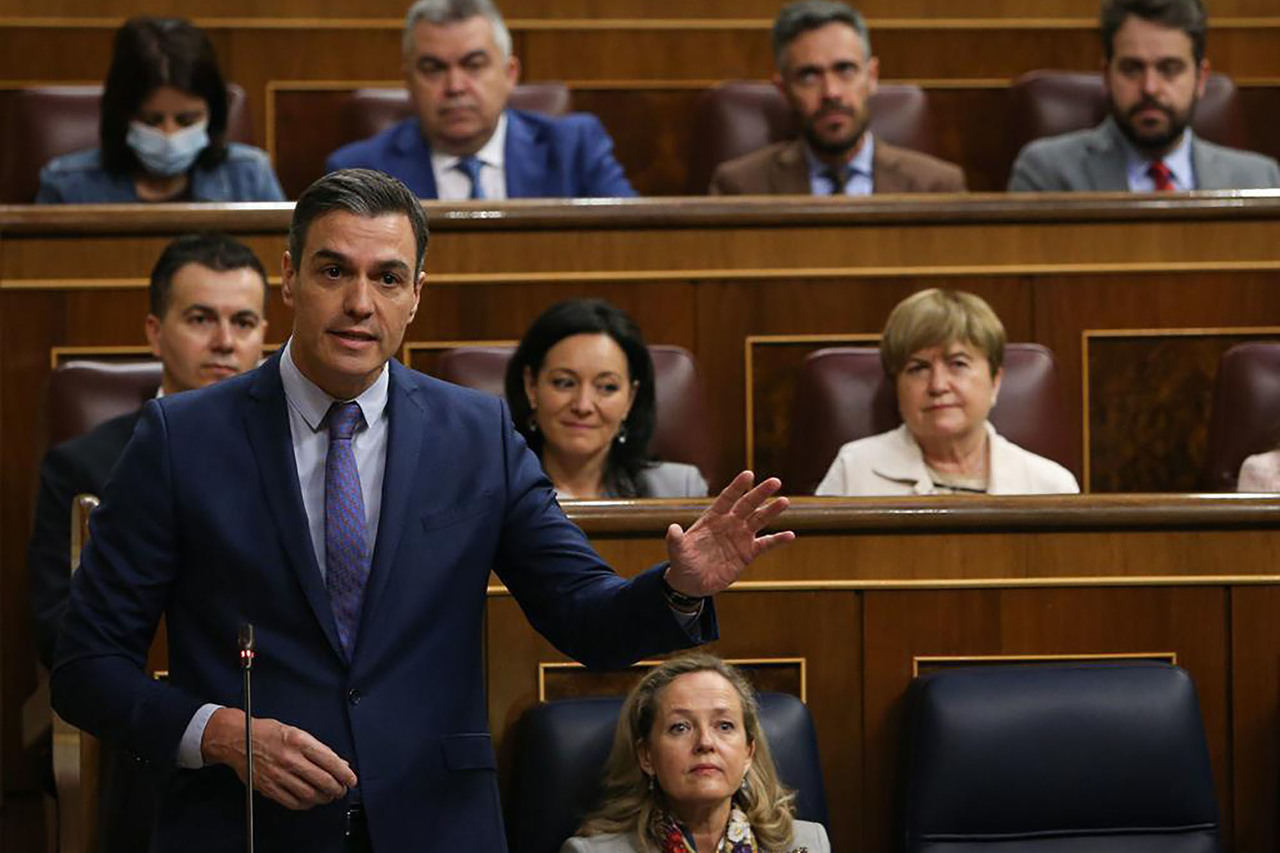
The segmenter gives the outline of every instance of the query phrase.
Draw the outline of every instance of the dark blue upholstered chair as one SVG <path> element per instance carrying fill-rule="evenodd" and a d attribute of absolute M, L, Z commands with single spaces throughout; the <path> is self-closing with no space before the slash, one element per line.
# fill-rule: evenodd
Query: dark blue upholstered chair
<path fill-rule="evenodd" d="M 1113 664 L 978 667 L 936 672 L 916 680 L 910 692 L 904 824 L 906 853 L 1181 853 L 1211 853 L 1218 850 L 1218 815 L 1209 760 L 1195 688 L 1185 670 L 1155 661 Z"/>

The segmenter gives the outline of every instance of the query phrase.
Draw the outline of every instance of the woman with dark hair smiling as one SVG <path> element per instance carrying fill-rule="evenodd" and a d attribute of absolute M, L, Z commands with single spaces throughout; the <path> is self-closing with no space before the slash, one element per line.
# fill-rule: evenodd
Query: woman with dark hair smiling
<path fill-rule="evenodd" d="M 561 301 L 544 312 L 527 331 L 508 366 L 505 381 L 506 395 L 516 427 L 539 457 L 560 498 L 569 499 L 706 496 L 707 484 L 695 466 L 652 460 L 647 449 L 656 423 L 653 361 L 637 327 L 623 311 L 600 299 Z"/>
<path fill-rule="evenodd" d="M 227 141 L 228 103 L 226 88 L 211 42 L 203 31 L 183 19 L 136 17 L 126 22 L 117 32 L 101 103 L 100 146 L 55 158 L 42 168 L 36 203 L 110 203 L 188 201 L 283 201 L 284 193 L 263 150 Z"/>

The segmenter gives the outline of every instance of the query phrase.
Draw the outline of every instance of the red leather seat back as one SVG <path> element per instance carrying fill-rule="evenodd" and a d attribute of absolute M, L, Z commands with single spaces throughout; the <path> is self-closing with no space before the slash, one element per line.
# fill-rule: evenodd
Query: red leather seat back
<path fill-rule="evenodd" d="M 44 414 L 46 446 L 52 446 L 90 431 L 103 422 L 136 410 L 155 395 L 161 383 L 162 369 L 160 361 L 102 362 L 84 360 L 67 362 L 52 371 L 47 384 Z"/>
<path fill-rule="evenodd" d="M 1106 91 L 1101 73 L 1037 70 L 1020 75 L 1010 87 L 1010 118 L 1015 154 L 1025 144 L 1035 139 L 1093 127 L 1104 119 L 1108 111 Z M 1205 93 L 1198 103 L 1192 123 L 1195 133 L 1205 139 L 1223 145 L 1247 149 L 1253 148 L 1253 140 L 1243 121 L 1235 85 L 1228 75 L 1212 72 L 1207 79 Z"/>
<path fill-rule="evenodd" d="M 1231 347 L 1221 358 L 1215 382 L 1212 410 L 1201 477 L 1201 486 L 1209 491 L 1235 491 L 1240 467 L 1246 457 L 1280 446 L 1280 342 L 1248 342 Z"/>

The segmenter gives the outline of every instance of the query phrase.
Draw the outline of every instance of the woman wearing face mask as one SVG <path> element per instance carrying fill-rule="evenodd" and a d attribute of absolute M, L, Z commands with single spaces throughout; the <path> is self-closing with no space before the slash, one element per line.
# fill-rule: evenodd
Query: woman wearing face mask
<path fill-rule="evenodd" d="M 653 362 L 639 330 L 625 312 L 600 299 L 577 299 L 557 303 L 545 311 L 529 328 L 507 367 L 505 391 L 515 424 L 540 460 L 560 499 L 699 497 L 707 495 L 707 485 L 696 466 L 651 460 L 647 447 L 657 422 Z"/>
<path fill-rule="evenodd" d="M 285 196 L 263 150 L 226 141 L 228 110 L 226 87 L 208 36 L 182 19 L 139 17 L 127 21 L 116 34 L 111 65 L 105 81 L 101 106 L 100 147 L 57 157 L 42 168 L 36 203 L 77 203 L 282 201 Z"/>

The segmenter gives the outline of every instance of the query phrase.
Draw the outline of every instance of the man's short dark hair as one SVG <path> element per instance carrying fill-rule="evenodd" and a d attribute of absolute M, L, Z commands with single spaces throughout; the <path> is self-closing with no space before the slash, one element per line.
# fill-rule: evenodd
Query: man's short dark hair
<path fill-rule="evenodd" d="M 422 271 L 428 240 L 427 218 L 420 201 L 401 181 L 383 172 L 367 169 L 345 169 L 329 173 L 312 183 L 297 200 L 288 235 L 288 246 L 295 268 L 302 263 L 307 233 L 313 220 L 328 212 L 343 211 L 368 218 L 391 214 L 402 214 L 408 217 L 413 229 L 416 246 L 415 273 Z"/>
<path fill-rule="evenodd" d="M 1149 22 L 1186 33 L 1192 41 L 1193 55 L 1197 64 L 1204 60 L 1207 30 L 1207 16 L 1201 0 L 1102 0 L 1100 15 L 1100 30 L 1105 61 L 1110 62 L 1114 55 L 1114 41 L 1116 33 L 1130 16 L 1135 16 Z"/>
<path fill-rule="evenodd" d="M 832 0 L 799 0 L 783 7 L 776 19 L 771 33 L 776 66 L 782 70 L 785 50 L 800 34 L 835 23 L 842 23 L 853 28 L 863 42 L 867 60 L 872 56 L 868 30 L 865 21 L 860 13 L 845 3 Z"/>
<path fill-rule="evenodd" d="M 174 275 L 187 264 L 195 263 L 217 273 L 249 268 L 257 273 L 262 282 L 264 312 L 268 293 L 267 277 L 262 263 L 249 247 L 227 234 L 206 232 L 180 236 L 167 245 L 152 269 L 149 288 L 150 313 L 161 319 L 168 310 Z"/>

